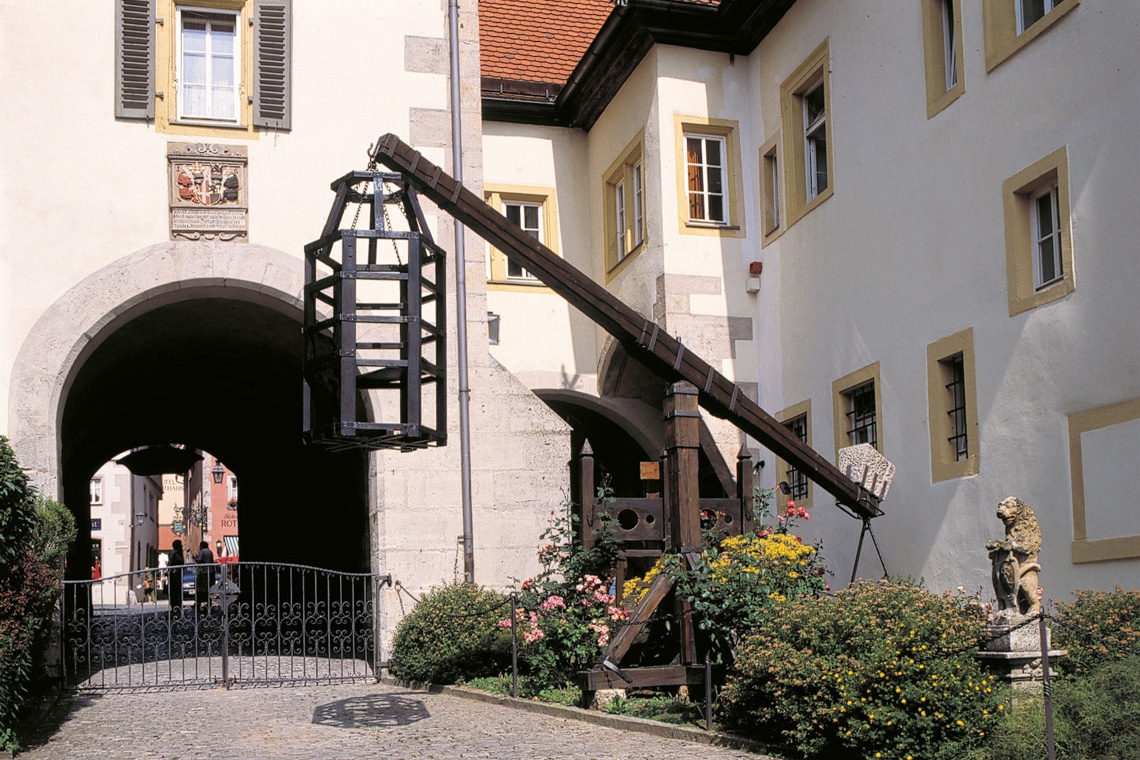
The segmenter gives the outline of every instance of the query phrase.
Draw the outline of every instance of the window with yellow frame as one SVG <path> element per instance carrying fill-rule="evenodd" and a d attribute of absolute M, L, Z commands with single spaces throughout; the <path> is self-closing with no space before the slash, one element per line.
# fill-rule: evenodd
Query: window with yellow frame
<path fill-rule="evenodd" d="M 739 125 L 736 121 L 716 118 L 675 115 L 675 137 L 678 148 L 677 184 L 680 231 L 687 234 L 739 237 L 746 236 L 739 145 Z"/>
<path fill-rule="evenodd" d="M 116 118 L 153 120 L 159 132 L 201 136 L 255 136 L 258 129 L 289 129 L 291 125 L 291 0 L 115 0 L 116 49 L 115 112 Z"/>
<path fill-rule="evenodd" d="M 529 235 L 557 253 L 558 229 L 554 188 L 485 184 L 484 191 L 488 204 L 524 230 Z M 488 282 L 499 289 L 523 289 L 542 287 L 543 283 L 521 265 L 511 261 L 498 249 L 489 247 L 488 262 Z"/>
<path fill-rule="evenodd" d="M 606 272 L 613 272 L 629 258 L 640 252 L 647 240 L 644 147 L 640 133 L 623 151 L 620 157 L 605 172 L 605 240 Z"/>
<path fill-rule="evenodd" d="M 829 40 L 825 40 L 781 85 L 781 126 L 783 135 L 785 163 L 785 215 L 789 227 L 832 195 L 834 191 L 834 161 L 831 148 L 834 141 L 834 129 L 831 100 Z"/>
<path fill-rule="evenodd" d="M 962 69 L 963 45 L 961 30 L 961 0 L 922 0 L 922 8 L 927 98 L 927 115 L 930 119 L 963 94 L 965 90 L 965 83 Z"/>
<path fill-rule="evenodd" d="M 983 22 L 984 26 L 986 69 L 991 71 L 1050 28 L 1080 4 L 1080 0 L 983 0 Z"/>
<path fill-rule="evenodd" d="M 1009 313 L 1011 317 L 1059 299 L 1075 291 L 1074 251 L 1070 217 L 1069 179 L 1066 147 L 1062 147 L 1006 180 L 1003 185 L 1006 244 L 1007 281 Z"/>
<path fill-rule="evenodd" d="M 979 469 L 979 436 L 972 327 L 927 345 L 929 424 L 931 455 L 932 483 L 978 474 Z"/>

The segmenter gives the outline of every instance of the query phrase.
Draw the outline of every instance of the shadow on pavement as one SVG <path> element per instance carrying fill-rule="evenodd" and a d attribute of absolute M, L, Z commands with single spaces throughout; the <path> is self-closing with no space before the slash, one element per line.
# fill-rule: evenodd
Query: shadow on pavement
<path fill-rule="evenodd" d="M 370 727 L 388 727 L 408 725 L 429 718 L 430 714 L 422 701 L 389 694 L 374 694 L 340 700 L 318 706 L 315 710 L 312 723 L 345 728 Z"/>

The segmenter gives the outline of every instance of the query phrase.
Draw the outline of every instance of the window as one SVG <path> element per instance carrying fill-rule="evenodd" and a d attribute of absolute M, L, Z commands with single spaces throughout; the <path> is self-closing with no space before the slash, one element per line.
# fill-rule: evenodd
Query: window
<path fill-rule="evenodd" d="M 781 113 L 785 157 L 785 199 L 787 222 L 789 226 L 829 197 L 833 188 L 833 161 L 829 145 L 831 126 L 829 48 L 826 40 L 781 86 Z"/>
<path fill-rule="evenodd" d="M 503 214 L 507 219 L 520 227 L 534 239 L 557 252 L 557 228 L 555 192 L 553 188 L 545 188 L 488 184 L 484 187 L 488 204 Z M 542 286 L 542 282 L 521 265 L 508 259 L 506 255 L 497 249 L 489 248 L 488 259 L 488 281 L 503 289 L 530 289 Z"/>
<path fill-rule="evenodd" d="M 177 14 L 178 32 L 178 115 L 180 119 L 212 119 L 223 121 L 236 122 L 238 117 L 238 94 L 240 43 L 237 33 L 238 15 L 231 12 L 215 12 L 179 6 Z"/>
<path fill-rule="evenodd" d="M 154 120 L 158 131 L 175 134 L 233 136 L 236 129 L 255 135 L 255 128 L 289 129 L 291 125 L 291 0 L 197 0 L 183 4 L 174 0 L 116 0 L 116 41 L 115 114 L 117 118 Z"/>
<path fill-rule="evenodd" d="M 776 482 L 786 482 L 790 490 L 788 497 L 795 500 L 798 506 L 811 507 L 812 485 L 804 472 L 782 459 L 777 459 Z M 786 429 L 802 442 L 812 446 L 810 399 L 785 409 L 777 415 Z"/>
<path fill-rule="evenodd" d="M 725 150 L 724 139 L 720 137 L 685 134 L 688 205 L 689 221 L 727 223 L 725 175 Z"/>
<path fill-rule="evenodd" d="M 923 26 L 926 72 L 927 100 L 927 117 L 931 118 L 959 97 L 965 91 L 960 69 L 963 45 L 960 30 L 960 0 L 922 0 Z"/>
<path fill-rule="evenodd" d="M 1054 283 L 1063 276 L 1063 265 L 1061 259 L 1062 245 L 1061 240 L 1058 207 L 1058 191 L 1056 185 L 1052 185 L 1032 197 L 1032 221 L 1033 230 L 1032 235 L 1033 244 L 1034 282 L 1037 291 Z"/>
<path fill-rule="evenodd" d="M 91 478 L 90 485 L 90 504 L 95 505 L 101 505 L 103 502 L 103 488 L 102 477 Z"/>
<path fill-rule="evenodd" d="M 1017 34 L 1022 34 L 1035 23 L 1043 18 L 1048 12 L 1053 10 L 1056 4 L 1055 0 L 1016 0 Z"/>
<path fill-rule="evenodd" d="M 826 115 L 824 85 L 820 83 L 801 98 L 804 126 L 804 146 L 806 163 L 807 189 L 807 197 L 809 201 L 827 189 L 828 184 Z"/>
<path fill-rule="evenodd" d="M 742 200 L 743 193 L 737 137 L 739 125 L 734 121 L 705 117 L 692 117 L 675 115 L 678 168 L 677 172 L 680 231 L 686 234 L 744 237 Z"/>
<path fill-rule="evenodd" d="M 991 71 L 1023 47 L 1049 29 L 1063 17 L 1079 5 L 1080 0 L 983 0 L 983 19 L 984 23 L 987 71 Z"/>
<path fill-rule="evenodd" d="M 972 327 L 928 345 L 927 350 L 928 372 L 928 392 L 932 482 L 939 482 L 978 473 L 978 432 Z"/>
<path fill-rule="evenodd" d="M 878 362 L 847 375 L 833 383 L 833 403 L 836 451 L 837 457 L 839 449 L 863 443 L 869 443 L 879 451 L 883 452 L 883 442 L 881 413 L 882 409 Z"/>
<path fill-rule="evenodd" d="M 782 231 L 781 220 L 781 195 L 779 165 L 779 132 L 767 141 L 761 149 L 761 185 L 760 190 L 762 214 L 762 230 L 765 244 L 774 239 Z"/>
<path fill-rule="evenodd" d="M 1003 185 L 1006 237 L 1007 284 L 1010 317 L 1060 298 L 1075 290 L 1068 188 L 1067 150 L 1063 147 L 1005 181 Z"/>
<path fill-rule="evenodd" d="M 238 500 L 238 482 L 236 476 L 230 475 L 227 482 L 227 501 Z"/>
<path fill-rule="evenodd" d="M 519 226 L 529 235 L 540 242 L 544 242 L 543 237 L 541 220 L 542 204 L 533 202 L 505 201 L 503 205 L 504 213 L 508 220 Z M 520 265 L 508 259 L 506 265 L 506 275 L 508 279 L 535 279 L 533 275 Z"/>
<path fill-rule="evenodd" d="M 876 421 L 876 411 L 875 388 L 873 383 L 868 383 L 843 393 L 846 398 L 847 435 L 849 445 L 868 443 L 877 448 L 878 444 Z"/>
<path fill-rule="evenodd" d="M 606 259 L 607 271 L 612 272 L 631 255 L 637 252 L 646 241 L 645 184 L 642 135 L 640 133 L 625 149 L 620 157 L 607 170 L 605 176 L 605 200 Z"/>

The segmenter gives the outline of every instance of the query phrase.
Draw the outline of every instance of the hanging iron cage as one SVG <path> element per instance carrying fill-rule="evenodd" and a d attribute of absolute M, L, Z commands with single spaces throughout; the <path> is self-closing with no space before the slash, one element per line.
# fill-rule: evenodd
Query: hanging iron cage
<path fill-rule="evenodd" d="M 445 253 L 432 239 L 414 189 L 398 174 L 354 170 L 331 184 L 336 197 L 319 239 L 305 246 L 303 354 L 305 440 L 336 449 L 364 448 L 409 450 L 446 443 Z M 353 211 L 350 227 L 343 227 L 347 212 Z"/>

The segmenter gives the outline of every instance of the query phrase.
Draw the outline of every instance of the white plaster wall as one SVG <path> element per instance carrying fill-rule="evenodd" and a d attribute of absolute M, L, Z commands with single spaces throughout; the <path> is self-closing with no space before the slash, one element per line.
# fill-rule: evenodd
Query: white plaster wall
<path fill-rule="evenodd" d="M 873 523 L 891 573 L 922 576 L 936 589 L 961 585 L 990 593 L 985 541 L 1002 532 L 994 513 L 998 500 L 1015 493 L 1034 506 L 1045 536 L 1042 582 L 1049 597 L 1063 599 L 1071 588 L 1140 584 L 1140 559 L 1074 566 L 1069 557 L 1072 532 L 1067 415 L 1140 397 L 1140 347 L 1135 338 L 1134 305 L 1140 293 L 1140 267 L 1134 254 L 1140 223 L 1128 201 L 1139 165 L 1135 71 L 1140 60 L 1134 42 L 1140 11 L 1134 4 L 1082 5 L 988 75 L 985 70 L 981 4 L 963 4 L 965 94 L 941 113 L 927 120 L 920 8 L 863 1 L 843 3 L 798 2 L 749 60 L 760 95 L 752 119 L 769 135 L 779 127 L 779 85 L 823 40 L 830 38 L 832 112 L 829 116 L 834 195 L 764 250 L 765 280 L 758 309 L 760 323 L 780 320 L 781 399 L 767 394 L 775 409 L 811 397 L 816 449 L 833 456 L 831 381 L 875 361 L 881 362 L 884 453 L 900 468 L 882 517 Z M 1008 316 L 1001 181 L 1064 145 L 1068 148 L 1076 293 L 1013 318 Z M 980 430 L 980 474 L 931 485 L 925 353 L 928 343 L 973 326 Z M 816 512 L 807 532 L 825 537 L 825 554 L 844 581 L 850 570 L 859 525 L 829 508 L 827 496 L 816 490 Z M 1089 507 L 1106 510 L 1103 520 L 1140 532 L 1135 499 Z M 760 364 L 774 359 L 770 335 L 764 335 Z M 864 553 L 863 575 L 875 575 L 878 561 Z"/>
<path fill-rule="evenodd" d="M 2 14 L 0 83 L 7 105 L 0 118 L 0 290 L 0 413 L 7 414 L 10 367 L 25 335 L 46 307 L 91 271 L 146 245 L 167 240 L 166 149 L 167 142 L 228 142 L 248 146 L 249 240 L 302 256 L 302 246 L 318 235 L 332 200 L 328 183 L 352 168 L 364 168 L 368 146 L 380 135 L 391 130 L 407 141 L 412 109 L 446 109 L 447 78 L 438 74 L 405 72 L 405 35 L 446 38 L 446 4 L 433 0 L 346 0 L 334 3 L 300 0 L 293 5 L 293 130 L 285 133 L 260 132 L 255 139 L 208 139 L 157 133 L 152 123 L 114 120 L 114 13 L 111 4 L 0 0 Z M 424 157 L 442 163 L 450 152 L 427 146 Z"/>
<path fill-rule="evenodd" d="M 568 262 L 591 276 L 595 267 L 589 211 L 590 186 L 585 164 L 587 136 L 579 130 L 486 122 L 483 127 L 484 180 L 486 184 L 555 188 L 558 225 L 546 242 Z M 500 343 L 490 348 L 491 354 L 530 388 L 568 388 L 588 392 L 596 390 L 596 332 L 593 323 L 567 304 L 563 298 L 546 289 L 525 289 L 490 285 L 487 294 L 487 310 L 500 315 Z M 489 253 L 489 245 L 481 242 L 482 252 Z"/>
<path fill-rule="evenodd" d="M 299 295 L 303 246 L 318 235 L 333 200 L 329 182 L 367 163 L 366 149 L 383 133 L 394 132 L 450 173 L 446 3 L 439 0 L 298 0 L 293 5 L 292 130 L 224 138 L 158 134 L 153 124 L 113 119 L 114 12 L 110 3 L 78 4 L 56 0 L 33 4 L 0 0 L 0 88 L 7 104 L 0 115 L 0 417 L 0 432 L 22 440 L 19 456 L 34 462 L 36 481 L 49 492 L 57 490 L 58 402 L 66 393 L 64 379 L 86 344 L 140 295 L 170 294 L 189 280 L 242 298 L 257 290 L 281 308 L 295 307 Z M 487 354 L 481 241 L 468 233 L 466 251 L 474 448 L 477 581 L 498 587 L 534 571 L 534 546 L 564 482 L 569 436 L 563 422 Z M 373 456 L 372 524 L 376 566 L 418 592 L 453 577 L 455 540 L 461 531 L 457 413 L 450 414 L 452 445 L 438 452 Z M 248 148 L 249 244 L 168 243 L 167 142 L 237 143 Z M 460 9 L 465 182 L 477 191 L 482 185 L 476 4 Z M 425 202 L 429 225 L 444 248 L 454 250 L 452 224 Z M 400 616 L 394 596 L 381 600 L 386 638 Z M 29 399 L 14 398 L 14 382 Z M 454 331 L 454 302 L 448 309 Z"/>

